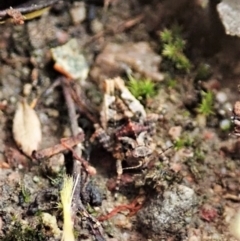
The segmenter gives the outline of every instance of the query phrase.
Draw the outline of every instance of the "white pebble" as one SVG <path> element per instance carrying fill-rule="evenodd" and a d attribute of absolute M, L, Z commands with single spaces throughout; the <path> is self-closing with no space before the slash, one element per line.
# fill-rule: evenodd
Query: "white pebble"
<path fill-rule="evenodd" d="M 216 95 L 216 99 L 219 103 L 223 103 L 227 101 L 227 97 L 226 93 L 222 92 L 218 92 Z"/>
<path fill-rule="evenodd" d="M 231 122 L 230 119 L 225 119 L 221 121 L 220 122 L 220 129 L 223 130 L 229 130 L 230 126 L 231 126 Z"/>

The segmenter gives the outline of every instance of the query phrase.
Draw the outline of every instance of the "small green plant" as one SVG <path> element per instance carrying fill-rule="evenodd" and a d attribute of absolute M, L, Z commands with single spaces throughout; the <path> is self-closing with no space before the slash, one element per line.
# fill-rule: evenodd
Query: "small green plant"
<path fill-rule="evenodd" d="M 202 100 L 197 109 L 197 112 L 202 115 L 207 117 L 213 114 L 214 114 L 213 107 L 214 102 L 214 98 L 213 93 L 209 91 L 207 92 L 201 91 Z"/>
<path fill-rule="evenodd" d="M 29 203 L 31 199 L 31 194 L 30 190 L 26 188 L 24 184 L 21 184 L 21 194 L 25 203 Z"/>
<path fill-rule="evenodd" d="M 170 78 L 167 80 L 167 84 L 168 88 L 169 88 L 171 89 L 176 88 L 177 84 L 178 83 L 176 79 Z"/>
<path fill-rule="evenodd" d="M 198 161 L 199 162 L 204 160 L 205 156 L 204 152 L 198 147 L 194 149 L 196 150 L 194 151 L 195 155 L 194 154 L 196 161 Z"/>
<path fill-rule="evenodd" d="M 31 241 L 35 240 L 42 241 L 46 240 L 46 238 L 43 233 L 39 230 L 35 228 L 27 227 L 23 227 L 23 225 L 21 223 L 17 222 L 10 231 L 10 232 L 5 235 L 4 237 L 0 237 L 0 240 L 5 241 Z"/>
<path fill-rule="evenodd" d="M 128 87 L 130 91 L 136 98 L 140 100 L 145 99 L 151 97 L 152 97 L 156 94 L 155 85 L 150 79 L 139 79 L 139 80 L 134 78 L 133 76 L 129 75 L 128 76 L 129 80 L 128 85 Z"/>
<path fill-rule="evenodd" d="M 184 147 L 189 147 L 193 145 L 193 139 L 192 139 L 187 135 L 185 135 L 181 137 L 176 140 L 174 144 L 175 149 L 178 150 L 182 149 Z"/>
<path fill-rule="evenodd" d="M 173 26 L 172 29 L 167 29 L 163 30 L 160 34 L 161 42 L 162 40 L 163 46 L 162 55 L 173 62 L 176 68 L 180 70 L 185 70 L 183 71 L 189 72 L 191 67 L 191 64 L 189 60 L 184 53 L 185 47 L 186 47 L 186 43 L 183 39 L 181 35 L 181 30 L 179 26 Z"/>
<path fill-rule="evenodd" d="M 198 66 L 196 75 L 195 80 L 206 80 L 210 77 L 212 73 L 211 72 L 211 66 L 209 64 L 205 63 L 202 63 Z"/>

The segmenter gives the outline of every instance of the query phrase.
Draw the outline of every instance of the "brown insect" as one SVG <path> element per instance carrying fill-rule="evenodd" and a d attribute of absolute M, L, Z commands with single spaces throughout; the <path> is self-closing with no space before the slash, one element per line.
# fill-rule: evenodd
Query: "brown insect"
<path fill-rule="evenodd" d="M 155 149 L 155 143 L 153 142 L 152 137 L 155 132 L 157 121 L 161 120 L 162 116 L 155 114 L 147 115 L 142 105 L 129 91 L 125 86 L 123 80 L 119 78 L 105 80 L 104 92 L 104 96 L 101 113 L 101 124 L 95 124 L 95 132 L 92 137 L 91 141 L 97 140 L 107 151 L 111 152 L 116 161 L 117 177 L 116 189 L 118 189 L 122 174 L 124 169 L 134 169 L 147 167 L 148 165 L 158 154 Z M 122 166 L 123 161 L 127 162 L 128 167 L 124 168 Z"/>

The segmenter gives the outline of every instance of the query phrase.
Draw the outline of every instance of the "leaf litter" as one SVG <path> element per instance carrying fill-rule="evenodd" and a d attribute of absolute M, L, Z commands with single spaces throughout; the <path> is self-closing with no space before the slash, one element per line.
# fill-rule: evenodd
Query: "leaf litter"
<path fill-rule="evenodd" d="M 182 126 L 182 132 L 179 137 L 184 146 L 180 149 L 190 151 L 185 153 L 186 159 L 177 152 L 171 158 L 171 167 L 178 166 L 181 174 L 183 174 L 183 184 L 194 190 L 204 203 L 209 203 L 211 207 L 209 210 L 217 210 L 218 214 L 214 221 L 199 220 L 199 215 L 197 212 L 195 215 L 196 220 L 190 228 L 184 226 L 181 230 L 188 232 L 188 239 L 184 236 L 180 237 L 176 237 L 177 231 L 173 233 L 167 229 L 165 240 L 229 240 L 235 240 L 228 236 L 227 225 L 228 221 L 225 220 L 224 217 L 229 217 L 231 212 L 234 212 L 239 206 L 238 200 L 234 203 L 229 199 L 224 200 L 224 194 L 230 192 L 237 196 L 239 192 L 239 182 L 235 176 L 239 176 L 239 172 L 236 171 L 239 169 L 239 162 L 234 161 L 229 157 L 223 156 L 223 153 L 219 153 L 219 145 L 222 144 L 222 139 L 217 134 L 218 130 L 216 126 L 210 126 L 208 121 L 204 129 L 196 123 L 194 113 L 194 111 L 191 116 L 187 113 L 181 98 L 186 94 L 186 91 L 191 91 L 192 82 L 181 78 L 177 78 L 179 81 L 177 88 L 166 86 L 160 91 L 161 95 L 157 95 L 155 99 L 149 98 L 150 108 L 158 111 L 165 107 L 167 108 L 166 123 L 163 123 L 158 133 L 158 142 L 164 142 L 165 135 L 164 133 L 169 131 L 172 126 Z M 117 230 L 112 225 L 112 219 L 103 223 L 105 230 L 108 234 L 108 238 L 105 240 L 150 240 L 160 240 L 161 231 L 157 238 L 151 238 L 155 233 L 149 229 L 149 223 L 153 223 L 154 217 L 149 214 L 149 219 L 144 221 L 149 221 L 147 224 L 143 223 L 140 228 L 145 230 L 146 225 L 146 237 L 142 237 L 140 232 L 134 226 L 134 220 L 132 229 L 126 230 L 127 229 Z M 25 210 L 12 200 L 18 200 L 15 188 L 9 198 L 7 189 L 12 186 L 5 182 L 0 188 L 1 193 L 3 193 L 0 204 L 1 208 L 7 206 L 9 209 L 18 206 L 22 209 L 21 211 Z M 151 187 L 159 183 L 166 184 L 164 177 L 166 170 L 161 167 L 158 169 L 154 170 L 153 175 L 149 177 L 151 173 L 147 173 L 148 175 L 140 176 L 143 182 L 151 184 Z M 146 217 L 145 213 L 150 214 L 154 214 L 153 209 L 156 208 L 157 212 L 154 213 L 158 214 L 163 208 L 162 203 L 158 204 L 158 195 L 162 198 L 162 194 L 165 193 L 160 190 L 159 193 L 155 198 L 151 196 L 147 197 L 148 202 L 144 206 L 145 211 L 142 211 L 144 220 Z M 136 71 L 139 76 L 149 77 L 150 68 L 148 66 L 146 71 L 141 71 L 134 63 L 127 61 L 118 61 L 117 59 L 116 63 L 121 62 L 120 65 L 127 66 L 120 74 L 124 74 L 129 69 Z M 102 169 L 105 169 L 110 161 L 107 155 L 102 150 L 96 153 L 95 151 L 91 157 L 96 159 Z M 39 174 L 39 169 L 38 169 L 24 174 L 32 179 L 32 175 L 38 175 L 37 177 L 43 185 L 35 185 L 36 191 L 33 198 L 35 198 L 35 194 L 42 192 L 42 187 L 47 188 L 46 178 L 41 177 Z M 3 231 L 5 232 L 9 231 L 8 226 L 12 227 L 12 217 L 10 212 L 3 212 Z M 79 233 L 79 240 L 92 240 L 89 233 L 85 234 L 86 229 L 81 227 L 85 225 L 75 225 L 76 230 L 76 234 Z M 101 75 L 109 75 L 102 72 L 104 65 L 107 69 L 110 66 L 103 62 L 101 67 L 95 61 L 95 66 L 99 67 L 96 76 L 92 75 L 93 80 L 99 84 L 98 80 Z M 105 197 L 105 208 L 109 210 L 109 206 L 111 206 L 110 211 L 117 203 L 109 198 L 110 194 L 104 189 Z M 82 40 L 82 35 L 78 36 L 78 32 L 74 30 L 80 30 L 80 26 L 70 26 L 69 36 L 77 36 L 78 42 Z M 104 177 L 102 176 L 98 176 L 99 183 L 105 188 L 105 182 L 109 176 L 113 171 L 106 168 Z M 98 223 L 89 222 L 84 224 L 91 226 L 91 232 L 94 233 L 95 240 L 104 240 L 99 238 L 99 234 L 93 226 L 98 225 Z M 83 219 L 93 220 L 91 215 L 81 209 L 80 213 L 83 217 L 81 220 L 77 220 L 78 223 L 84 223 Z M 55 119 L 47 122 L 61 130 L 61 125 Z M 45 80 L 50 79 L 49 74 L 46 79 L 40 65 L 35 67 L 39 69 L 39 75 Z M 61 111 L 65 112 L 65 108 L 61 109 L 62 105 L 62 99 L 58 99 L 51 97 L 54 101 L 54 104 L 59 101 Z M 130 30 L 126 35 L 123 34 L 127 43 L 130 38 L 131 42 L 132 33 Z M 120 35 L 116 34 L 113 38 L 113 42 L 117 42 L 123 45 L 119 39 Z M 152 229 L 156 228 L 157 233 L 161 228 L 161 224 L 159 227 L 159 222 L 157 219 L 156 225 L 151 227 Z M 203 139 L 205 132 L 205 135 L 213 133 L 215 134 L 211 139 Z M 185 134 L 194 139 L 191 143 L 184 139 Z M 119 1 L 121 5 L 117 7 L 118 12 L 124 4 L 129 4 L 129 2 Z M 136 189 L 128 183 L 127 187 L 128 191 L 132 191 Z M 50 133 L 45 130 L 43 136 L 49 139 Z M 169 191 L 171 197 L 176 193 L 175 188 Z M 60 121 L 65 121 L 65 115 L 60 115 L 59 117 Z M 26 220 L 30 223 L 30 217 L 24 215 L 24 223 Z M 174 177 L 167 173 L 167 179 L 169 180 Z M 49 53 L 49 46 L 46 42 L 45 46 Z M 11 205 L 8 201 L 4 202 L 5 197 L 11 201 Z M 6 99 L 10 98 L 7 94 L 3 92 Z M 106 41 L 102 37 L 98 43 Z M 187 87 L 183 88 L 182 82 L 186 83 Z M 221 118 L 229 118 L 224 113 Z M 123 49 L 116 54 L 123 52 L 128 52 Z M 84 131 L 88 131 L 88 127 L 84 126 Z M 181 113 L 182 106 L 186 113 Z M 103 53 L 103 48 L 102 48 L 98 57 Z M 41 114 L 45 111 L 44 108 L 40 110 Z M 104 203 L 101 207 L 101 213 L 104 208 Z M 152 59 L 144 55 L 144 59 Z M 22 217 L 17 213 L 13 212 L 18 217 Z M 82 121 L 82 111 L 79 119 Z M 172 201 L 169 199 L 165 199 L 165 202 Z M 62 144 L 59 149 L 61 151 L 63 147 Z M 169 102 L 170 96 L 174 97 Z M 42 207 L 47 202 L 44 200 Z M 47 87 L 46 82 L 45 85 L 40 87 Z M 141 211 L 138 217 L 141 218 Z M 59 15 L 57 19 L 62 19 Z M 25 67 L 23 63 L 19 65 Z M 46 114 L 45 117 L 51 119 Z M 61 222 L 57 224 L 61 227 Z M 45 65 L 44 61 L 40 64 Z M 53 134 L 59 138 L 56 133 Z M 126 179 L 127 175 L 122 177 Z M 15 86 L 8 85 L 12 88 Z M 213 120 L 210 124 L 215 123 Z M 162 23 L 158 25 L 162 27 Z M 41 49 L 41 53 L 45 51 Z M 34 54 L 38 54 L 36 50 Z M 30 53 L 31 57 L 34 53 Z M 226 104 L 230 104 L 226 100 Z M 183 198 L 179 195 L 179 199 Z M 181 217 L 185 218 L 185 214 Z M 112 227 L 113 227 L 109 232 L 108 230 Z M 226 166 L 226 159 L 228 164 Z M 227 206 L 230 210 L 228 212 Z M 23 108 L 24 104 L 20 107 Z M 150 189 L 155 192 L 156 190 Z M 141 13 L 143 10 L 141 7 Z M 69 71 L 63 71 L 63 73 Z M 236 183 L 234 186 L 234 180 Z M 115 217 L 121 217 L 119 215 Z M 49 232 L 47 236 L 50 236 Z M 137 57 L 133 59 L 138 59 Z M 39 195 L 37 195 L 36 200 Z"/>
<path fill-rule="evenodd" d="M 40 121 L 34 109 L 33 110 L 24 98 L 23 100 L 19 101 L 18 104 L 13 120 L 13 128 L 12 126 L 13 136 L 15 141 L 18 146 L 23 152 L 25 154 L 30 157 L 31 157 L 33 151 L 39 150 L 38 149 L 41 143 L 42 138 L 41 125 Z"/>

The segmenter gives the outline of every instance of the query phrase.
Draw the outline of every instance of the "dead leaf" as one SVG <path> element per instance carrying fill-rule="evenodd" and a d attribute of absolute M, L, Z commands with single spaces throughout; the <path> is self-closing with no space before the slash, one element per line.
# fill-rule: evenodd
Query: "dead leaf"
<path fill-rule="evenodd" d="M 38 117 L 35 111 L 30 107 L 26 101 L 27 100 L 24 100 L 19 102 L 13 121 L 13 136 L 15 141 L 19 147 L 26 155 L 31 156 L 31 155 L 33 151 L 38 149 L 40 143 L 42 138 L 41 129 L 41 125 Z"/>

